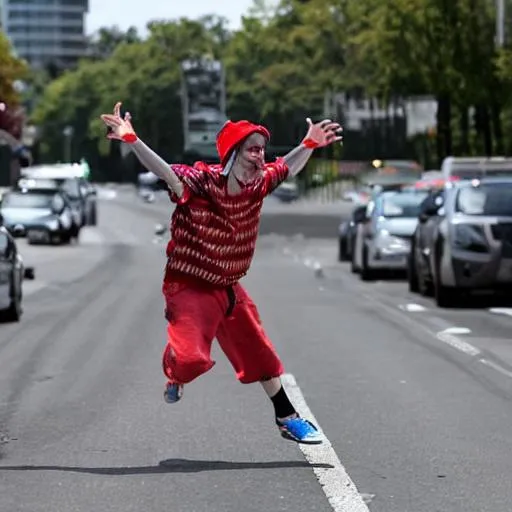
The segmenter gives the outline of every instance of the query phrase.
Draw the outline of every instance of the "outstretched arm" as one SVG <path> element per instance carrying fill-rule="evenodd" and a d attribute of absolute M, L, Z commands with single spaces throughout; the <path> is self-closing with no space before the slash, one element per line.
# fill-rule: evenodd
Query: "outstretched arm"
<path fill-rule="evenodd" d="M 314 125 L 309 117 L 307 121 L 309 128 L 307 134 L 301 144 L 284 156 L 284 160 L 288 167 L 290 176 L 295 176 L 301 172 L 314 152 L 314 149 L 326 146 L 332 143 L 342 140 L 341 133 L 342 129 L 340 125 L 330 120 L 325 120 Z"/>
<path fill-rule="evenodd" d="M 173 171 L 170 164 L 169 164 L 162 158 L 144 143 L 141 139 L 137 138 L 130 146 L 142 165 L 148 170 L 164 181 L 177 197 L 182 197 L 184 188 L 183 184 Z"/>
<path fill-rule="evenodd" d="M 301 172 L 305 166 L 312 155 L 314 150 L 307 147 L 302 143 L 283 157 L 285 162 L 288 167 L 290 176 L 295 176 Z"/>
<path fill-rule="evenodd" d="M 275 163 L 266 165 L 265 179 L 262 191 L 264 197 L 271 193 L 289 176 L 295 176 L 301 172 L 316 148 L 323 147 L 342 140 L 341 134 L 342 130 L 340 125 L 330 120 L 325 120 L 317 124 L 313 124 L 310 118 L 307 118 L 308 130 L 306 136 L 299 146 L 295 148 L 283 157 L 277 159 Z"/>
<path fill-rule="evenodd" d="M 100 117 L 110 129 L 107 138 L 122 141 L 131 145 L 133 151 L 141 163 L 146 169 L 154 174 L 165 182 L 178 198 L 182 198 L 184 191 L 184 186 L 169 164 L 152 150 L 141 140 L 136 135 L 131 123 L 131 116 L 127 112 L 123 119 L 120 113 L 121 103 L 119 102 L 115 105 L 113 114 L 105 114 Z"/>

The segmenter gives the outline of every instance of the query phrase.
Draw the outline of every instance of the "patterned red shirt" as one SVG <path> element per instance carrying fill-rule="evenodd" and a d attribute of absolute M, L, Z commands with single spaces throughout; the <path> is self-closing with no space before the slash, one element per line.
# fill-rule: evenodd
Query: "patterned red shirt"
<path fill-rule="evenodd" d="M 179 198 L 170 190 L 170 199 L 177 204 L 171 219 L 171 240 L 167 247 L 167 263 L 165 277 L 167 283 L 190 279 L 214 286 L 228 286 L 237 282 L 247 273 L 254 254 L 259 227 L 261 210 L 264 198 L 272 192 L 288 175 L 288 167 L 281 157 L 271 164 L 266 164 L 263 173 L 249 184 L 245 186 L 240 194 L 229 195 L 227 189 L 227 178 L 221 174 L 222 170 L 221 165 L 208 165 L 200 162 L 191 167 L 184 165 L 171 165 L 172 169 L 184 185 L 184 194 Z"/>

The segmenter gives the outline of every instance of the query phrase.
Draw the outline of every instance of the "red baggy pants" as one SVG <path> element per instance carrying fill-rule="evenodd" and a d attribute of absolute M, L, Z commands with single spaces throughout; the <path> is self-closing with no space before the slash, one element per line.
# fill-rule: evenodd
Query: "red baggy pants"
<path fill-rule="evenodd" d="M 215 363 L 210 356 L 213 338 L 217 338 L 220 346 L 232 365 L 240 382 L 251 383 L 279 376 L 284 372 L 283 366 L 271 342 L 263 329 L 257 308 L 243 287 L 239 283 L 230 288 L 216 289 L 208 289 L 188 284 L 164 283 L 163 290 L 166 304 L 167 332 L 167 344 L 163 354 L 163 370 L 169 381 L 184 384 L 188 383 L 211 369 Z"/>

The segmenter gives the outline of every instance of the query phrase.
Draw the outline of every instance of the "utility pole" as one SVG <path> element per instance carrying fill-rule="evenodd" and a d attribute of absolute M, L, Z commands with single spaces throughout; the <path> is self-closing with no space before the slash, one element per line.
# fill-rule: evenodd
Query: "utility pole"
<path fill-rule="evenodd" d="M 72 140 L 74 133 L 74 128 L 68 125 L 64 128 L 63 132 L 64 140 L 64 163 L 71 163 L 72 155 Z"/>

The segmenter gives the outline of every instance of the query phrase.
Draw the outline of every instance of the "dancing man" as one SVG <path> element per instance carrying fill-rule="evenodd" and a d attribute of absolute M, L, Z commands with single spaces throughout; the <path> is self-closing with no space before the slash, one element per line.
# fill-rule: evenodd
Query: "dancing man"
<path fill-rule="evenodd" d="M 211 369 L 215 364 L 210 355 L 212 342 L 215 337 L 232 365 L 240 383 L 260 382 L 273 404 L 276 423 L 283 437 L 300 443 L 317 444 L 322 443 L 322 436 L 315 426 L 298 414 L 283 388 L 280 377 L 284 371 L 283 365 L 263 328 L 257 308 L 240 282 L 249 270 L 255 249 L 263 200 L 289 176 L 296 176 L 304 167 L 315 149 L 340 141 L 342 129 L 338 123 L 327 120 L 314 124 L 307 118 L 308 131 L 301 143 L 288 154 L 272 163 L 265 163 L 265 148 L 271 136 L 266 127 L 246 121 L 227 122 L 219 132 L 216 143 L 221 164 L 211 166 L 199 161 L 192 166 L 167 163 L 138 138 L 132 126 L 130 113 L 121 116 L 121 103 L 117 103 L 113 113 L 100 116 L 109 129 L 107 137 L 129 144 L 143 166 L 168 184 L 170 200 L 176 204 L 170 224 L 171 238 L 166 250 L 167 258 L 162 290 L 164 295 L 168 337 L 163 356 L 163 370 L 167 378 L 164 394 L 166 403 L 177 403 L 183 395 L 183 387 Z"/>

